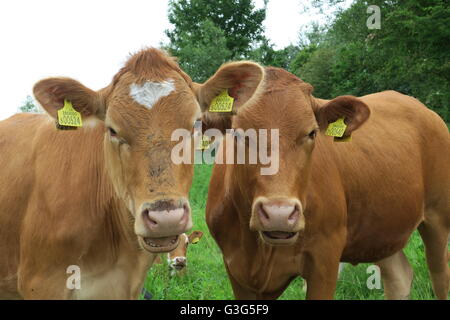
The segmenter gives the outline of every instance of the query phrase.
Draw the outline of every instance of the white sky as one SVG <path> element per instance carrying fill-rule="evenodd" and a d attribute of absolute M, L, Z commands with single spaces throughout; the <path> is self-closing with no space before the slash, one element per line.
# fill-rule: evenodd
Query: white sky
<path fill-rule="evenodd" d="M 0 93 L 1 97 L 0 110 L 0 121 L 15 113 L 31 93 L 33 84 L 43 78 L 53 76 L 67 76 L 78 80 L 88 87 L 96 90 L 108 85 L 112 77 L 124 63 L 129 54 L 147 46 L 158 46 L 161 41 L 166 41 L 164 30 L 171 27 L 167 19 L 168 0 L 13 0 L 0 2 Z M 279 49 L 291 43 L 297 43 L 299 27 L 314 18 L 300 14 L 300 0 L 270 0 L 265 23 L 266 35 Z M 264 0 L 256 0 L 257 7 L 262 6 Z"/>

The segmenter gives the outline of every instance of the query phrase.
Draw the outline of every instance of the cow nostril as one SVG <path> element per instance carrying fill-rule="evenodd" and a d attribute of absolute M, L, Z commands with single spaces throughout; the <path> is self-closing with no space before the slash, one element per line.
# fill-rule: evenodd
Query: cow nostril
<path fill-rule="evenodd" d="M 298 206 L 295 206 L 292 212 L 288 218 L 289 221 L 293 221 L 297 220 L 298 215 L 299 211 L 300 210 L 296 207 Z"/>
<path fill-rule="evenodd" d="M 156 226 L 158 223 L 149 216 L 149 211 L 150 210 L 146 209 L 142 211 L 142 215 L 144 216 L 144 220 L 145 218 L 149 223 L 152 226 Z"/>
<path fill-rule="evenodd" d="M 270 220 L 270 218 L 266 211 L 265 211 L 262 203 L 261 202 L 258 206 L 259 208 L 259 212 L 263 219 L 264 218 L 266 220 Z"/>

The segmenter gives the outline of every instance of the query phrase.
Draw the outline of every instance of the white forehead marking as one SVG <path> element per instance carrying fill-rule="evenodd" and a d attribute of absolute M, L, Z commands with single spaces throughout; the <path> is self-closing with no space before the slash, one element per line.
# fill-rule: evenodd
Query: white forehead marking
<path fill-rule="evenodd" d="M 180 236 L 180 237 L 184 237 L 186 245 L 189 241 L 188 236 L 187 237 L 186 233 L 182 233 Z"/>
<path fill-rule="evenodd" d="M 150 109 L 151 109 L 156 102 L 161 98 L 167 96 L 172 93 L 175 89 L 174 81 L 171 78 L 166 81 L 160 82 L 156 82 L 146 81 L 143 85 L 138 85 L 134 83 L 130 85 L 130 96 L 138 103 Z"/>

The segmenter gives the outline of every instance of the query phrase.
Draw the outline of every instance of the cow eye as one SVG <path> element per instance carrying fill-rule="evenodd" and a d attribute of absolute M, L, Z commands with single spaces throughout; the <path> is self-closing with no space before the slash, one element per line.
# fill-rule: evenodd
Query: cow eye
<path fill-rule="evenodd" d="M 308 134 L 308 135 L 310 139 L 315 139 L 315 138 L 317 134 L 317 129 L 315 129 Z"/>
<path fill-rule="evenodd" d="M 113 128 L 109 127 L 108 126 L 108 131 L 111 137 L 116 137 L 117 135 L 117 133 Z"/>

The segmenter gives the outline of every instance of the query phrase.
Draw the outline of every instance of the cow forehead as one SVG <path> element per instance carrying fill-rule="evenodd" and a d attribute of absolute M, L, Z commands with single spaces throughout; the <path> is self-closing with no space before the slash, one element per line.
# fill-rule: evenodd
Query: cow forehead
<path fill-rule="evenodd" d="M 191 126 L 201 113 L 199 105 L 193 92 L 186 82 L 175 75 L 172 75 L 164 79 L 139 79 L 130 74 L 122 75 L 120 80 L 114 86 L 108 100 L 108 106 L 107 117 L 122 128 L 133 127 L 136 129 L 143 127 L 150 128 L 156 124 L 163 124 L 165 128 L 173 130 L 179 128 Z"/>
<path fill-rule="evenodd" d="M 305 115 L 312 115 L 311 100 L 312 86 L 285 70 L 279 68 L 267 67 L 265 71 L 263 82 L 260 90 L 256 91 L 251 103 L 243 106 L 239 111 L 239 115 L 246 120 L 266 123 L 271 122 L 290 121 L 296 118 L 300 118 Z"/>
<path fill-rule="evenodd" d="M 192 86 L 192 80 L 179 67 L 175 60 L 162 51 L 154 48 L 147 48 L 131 56 L 115 76 L 109 87 L 105 90 L 107 107 L 107 117 L 110 110 L 114 109 L 127 118 L 124 122 L 131 122 L 130 125 L 139 128 L 148 124 L 150 119 L 153 124 L 158 121 L 162 123 L 167 122 L 171 128 L 176 124 L 182 126 L 196 114 L 199 108 Z"/>
<path fill-rule="evenodd" d="M 184 233 L 180 235 L 179 243 L 178 247 L 174 250 L 168 253 L 169 258 L 172 259 L 176 257 L 182 256 L 186 256 L 186 250 L 189 239 L 185 233 Z"/>
<path fill-rule="evenodd" d="M 158 102 L 160 99 L 169 95 L 175 91 L 174 79 L 168 79 L 160 82 L 152 81 L 148 80 L 141 84 L 133 83 L 130 86 L 130 95 L 133 100 L 137 103 L 149 109 L 152 109 L 154 104 Z"/>
<path fill-rule="evenodd" d="M 290 88 L 284 88 L 276 90 L 272 89 L 263 93 L 256 103 L 245 107 L 236 118 L 235 127 L 247 129 L 249 128 L 260 129 L 279 129 L 283 136 L 295 136 L 311 129 L 317 125 L 310 98 L 305 93 L 300 90 L 296 90 L 295 85 Z"/>

